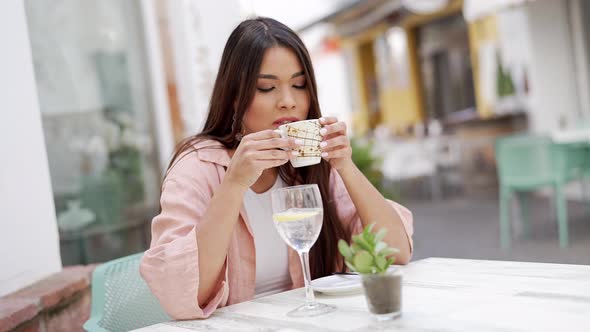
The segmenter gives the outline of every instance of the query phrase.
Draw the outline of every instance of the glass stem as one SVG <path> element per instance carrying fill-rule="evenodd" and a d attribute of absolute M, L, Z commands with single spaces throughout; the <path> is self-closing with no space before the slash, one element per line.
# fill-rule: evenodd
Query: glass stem
<path fill-rule="evenodd" d="M 315 299 L 313 290 L 311 286 L 311 277 L 309 265 L 309 252 L 307 251 L 305 252 L 300 252 L 299 255 L 302 266 L 304 277 L 306 297 L 306 305 L 311 306 L 315 304 Z"/>

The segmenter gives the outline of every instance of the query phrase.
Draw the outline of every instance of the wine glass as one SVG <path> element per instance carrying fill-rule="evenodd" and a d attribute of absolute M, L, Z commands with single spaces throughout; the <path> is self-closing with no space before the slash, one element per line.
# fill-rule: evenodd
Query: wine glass
<path fill-rule="evenodd" d="M 324 314 L 334 311 L 336 307 L 316 302 L 311 285 L 309 262 L 309 251 L 319 236 L 323 221 L 323 206 L 319 189 L 316 184 L 293 186 L 276 189 L 271 192 L 271 198 L 273 213 L 273 221 L 278 232 L 283 240 L 298 253 L 304 274 L 306 298 L 305 304 L 286 314 L 291 317 L 306 317 Z"/>

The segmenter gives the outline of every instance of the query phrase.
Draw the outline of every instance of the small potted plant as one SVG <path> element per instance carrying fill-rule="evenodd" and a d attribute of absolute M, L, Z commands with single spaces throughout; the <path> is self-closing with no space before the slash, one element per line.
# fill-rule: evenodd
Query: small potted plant
<path fill-rule="evenodd" d="M 377 232 L 373 232 L 374 223 L 364 228 L 362 233 L 352 236 L 352 245 L 341 239 L 338 244 L 339 251 L 345 259 L 346 266 L 351 270 L 359 273 L 362 278 L 362 283 L 369 310 L 380 320 L 392 319 L 401 315 L 402 290 L 402 276 L 398 269 L 388 269 L 394 263 L 395 259 L 392 255 L 399 252 L 398 249 L 389 247 L 386 243 L 382 241 L 386 233 L 386 229 L 382 229 Z"/>

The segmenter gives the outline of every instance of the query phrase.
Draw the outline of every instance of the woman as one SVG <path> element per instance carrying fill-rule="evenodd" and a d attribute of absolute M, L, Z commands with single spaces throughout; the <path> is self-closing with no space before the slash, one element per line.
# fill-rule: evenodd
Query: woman
<path fill-rule="evenodd" d="M 384 199 L 351 161 L 351 149 L 344 124 L 331 117 L 321 117 L 316 90 L 316 84 L 309 54 L 299 37 L 285 25 L 268 18 L 257 18 L 244 21 L 232 32 L 225 47 L 211 98 L 209 112 L 203 131 L 180 145 L 171 162 L 162 187 L 161 213 L 153 219 L 151 248 L 145 253 L 141 265 L 142 275 L 167 312 L 175 319 L 206 318 L 218 307 L 289 289 L 303 286 L 303 277 L 297 254 L 286 246 L 274 229 L 268 194 L 272 188 L 300 184 L 315 183 L 319 186 L 324 206 L 323 230 L 310 253 L 311 278 L 326 276 L 345 267 L 337 249 L 338 238 L 348 239 L 365 225 L 375 221 L 377 229 L 388 228 L 387 243 L 400 249 L 395 261 L 402 265 L 410 261 L 412 246 L 412 215 L 406 208 Z M 295 169 L 288 162 L 291 157 L 289 150 L 301 143 L 281 136 L 272 130 L 285 122 L 318 118 L 323 123 L 322 162 L 316 165 Z"/>

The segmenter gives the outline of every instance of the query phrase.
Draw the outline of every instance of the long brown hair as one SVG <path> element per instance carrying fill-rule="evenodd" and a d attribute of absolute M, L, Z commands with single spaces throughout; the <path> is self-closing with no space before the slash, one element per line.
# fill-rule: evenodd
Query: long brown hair
<path fill-rule="evenodd" d="M 305 74 L 310 101 L 308 119 L 315 119 L 321 116 L 314 73 L 309 53 L 301 40 L 294 31 L 274 19 L 259 17 L 241 22 L 231 34 L 225 46 L 210 102 L 208 115 L 202 132 L 184 140 L 177 148 L 168 169 L 172 167 L 179 156 L 191 151 L 196 143 L 206 139 L 218 140 L 226 149 L 236 149 L 240 141 L 235 137 L 240 131 L 243 116 L 254 98 L 256 83 L 265 51 L 273 47 L 285 47 L 294 52 L 298 58 Z M 310 269 L 313 278 L 325 276 L 344 266 L 337 249 L 337 242 L 340 238 L 349 239 L 351 231 L 343 226 L 337 215 L 329 184 L 331 165 L 322 159 L 321 164 L 295 169 L 289 163 L 279 167 L 279 175 L 288 185 L 301 184 L 317 184 L 321 193 L 324 210 L 323 226 L 317 242 L 310 251 Z"/>

